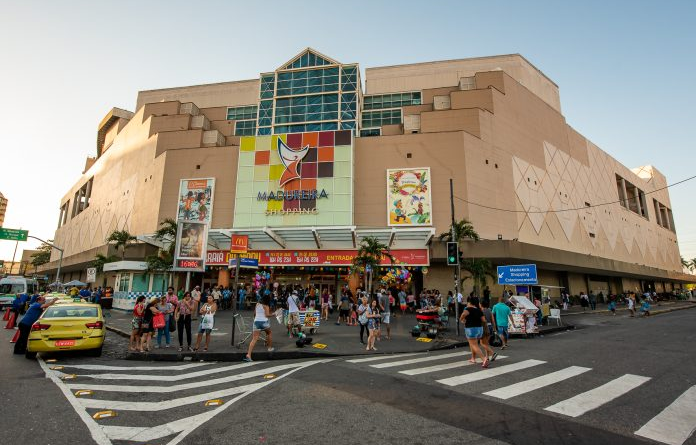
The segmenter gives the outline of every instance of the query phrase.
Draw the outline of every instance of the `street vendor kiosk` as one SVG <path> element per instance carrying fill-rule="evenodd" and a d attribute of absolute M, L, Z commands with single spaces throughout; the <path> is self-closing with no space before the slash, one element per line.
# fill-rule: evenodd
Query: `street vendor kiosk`
<path fill-rule="evenodd" d="M 536 321 L 536 314 L 539 309 L 525 296 L 510 296 L 510 302 L 513 306 L 510 316 L 510 321 L 508 330 L 509 334 L 522 334 L 526 335 L 539 333 L 538 327 Z"/>

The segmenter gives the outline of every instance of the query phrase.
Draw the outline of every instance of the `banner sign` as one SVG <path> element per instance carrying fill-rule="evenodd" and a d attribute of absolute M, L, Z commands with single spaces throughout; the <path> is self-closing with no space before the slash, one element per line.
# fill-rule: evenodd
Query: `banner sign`
<path fill-rule="evenodd" d="M 213 206 L 214 178 L 207 178 L 203 179 L 181 179 L 178 200 L 177 220 L 199 221 L 209 223 L 212 216 Z"/>
<path fill-rule="evenodd" d="M 388 226 L 432 226 L 431 207 L 430 168 L 409 168 L 407 169 L 387 169 L 387 192 Z"/>
<path fill-rule="evenodd" d="M 174 271 L 197 271 L 204 270 L 207 244 L 207 240 L 208 224 L 204 222 L 190 221 L 178 221 L 176 245 L 175 250 L 175 258 Z"/>
<path fill-rule="evenodd" d="M 538 283 L 536 264 L 527 264 L 525 265 L 518 265 L 498 266 L 497 268 L 498 284 L 505 285 L 532 284 L 536 284 Z"/>
<path fill-rule="evenodd" d="M 248 244 L 249 240 L 247 235 L 235 235 L 233 234 L 231 239 L 230 252 L 233 253 L 246 253 L 248 250 Z"/>
<path fill-rule="evenodd" d="M 301 250 L 297 251 L 287 250 L 255 250 L 239 255 L 243 258 L 257 259 L 259 266 L 350 266 L 357 253 L 357 250 Z M 394 249 L 390 252 L 395 258 L 394 265 L 417 266 L 429 266 L 429 256 L 428 249 Z M 226 251 L 218 250 L 207 251 L 206 266 L 227 266 L 236 256 Z M 383 256 L 381 264 L 385 266 L 392 265 L 387 258 Z"/>

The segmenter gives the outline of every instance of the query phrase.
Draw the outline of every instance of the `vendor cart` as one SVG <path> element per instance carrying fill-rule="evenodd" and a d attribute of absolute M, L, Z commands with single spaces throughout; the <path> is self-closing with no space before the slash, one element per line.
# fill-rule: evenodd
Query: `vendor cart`
<path fill-rule="evenodd" d="M 317 332 L 320 326 L 321 316 L 320 312 L 316 310 L 309 310 L 305 311 L 299 311 L 300 326 L 300 330 L 305 333 L 313 334 Z"/>
<path fill-rule="evenodd" d="M 508 329 L 508 333 L 511 334 L 534 335 L 539 333 L 538 326 L 536 322 L 536 314 L 539 310 L 526 296 L 510 296 L 510 302 L 513 306 L 510 316 L 510 321 Z"/>

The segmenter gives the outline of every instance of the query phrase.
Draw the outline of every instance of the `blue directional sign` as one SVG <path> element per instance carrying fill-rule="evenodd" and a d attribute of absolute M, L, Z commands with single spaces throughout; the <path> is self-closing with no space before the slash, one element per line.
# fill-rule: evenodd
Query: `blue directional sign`
<path fill-rule="evenodd" d="M 242 256 L 240 260 L 240 267 L 243 268 L 258 268 L 258 259 L 254 258 L 247 258 Z M 236 266 L 236 260 L 237 259 L 233 258 L 229 260 L 229 268 L 235 268 Z"/>
<path fill-rule="evenodd" d="M 497 268 L 498 284 L 505 285 L 509 285 L 538 284 L 536 264 L 527 264 L 525 265 L 518 265 L 498 266 Z"/>

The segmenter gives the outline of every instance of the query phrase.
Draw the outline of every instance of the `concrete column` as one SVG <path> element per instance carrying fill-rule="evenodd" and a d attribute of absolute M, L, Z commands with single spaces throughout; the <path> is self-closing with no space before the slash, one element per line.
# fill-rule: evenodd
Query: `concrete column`
<path fill-rule="evenodd" d="M 621 178 L 622 205 L 626 208 L 629 208 L 628 202 L 628 198 L 625 179 Z"/>
<path fill-rule="evenodd" d="M 638 189 L 639 188 L 635 188 L 635 199 L 638 212 L 638 214 L 642 216 L 642 206 L 640 198 L 640 193 Z"/>
<path fill-rule="evenodd" d="M 662 226 L 662 221 L 660 207 L 659 203 L 655 200 L 653 200 L 656 217 L 656 222 L 657 220 L 658 225 Z"/>
<path fill-rule="evenodd" d="M 217 285 L 219 286 L 228 287 L 230 283 L 230 275 L 229 271 L 225 268 L 221 268 L 219 271 Z"/>
<path fill-rule="evenodd" d="M 87 182 L 87 185 L 85 195 L 85 208 L 88 207 L 89 203 L 89 200 L 91 196 L 92 181 L 91 180 Z"/>
<path fill-rule="evenodd" d="M 661 210 L 664 210 L 664 214 L 663 216 L 662 214 L 664 227 L 670 230 L 671 230 L 671 224 L 669 218 L 668 211 L 667 213 L 667 208 L 663 206 L 661 206 Z"/>

